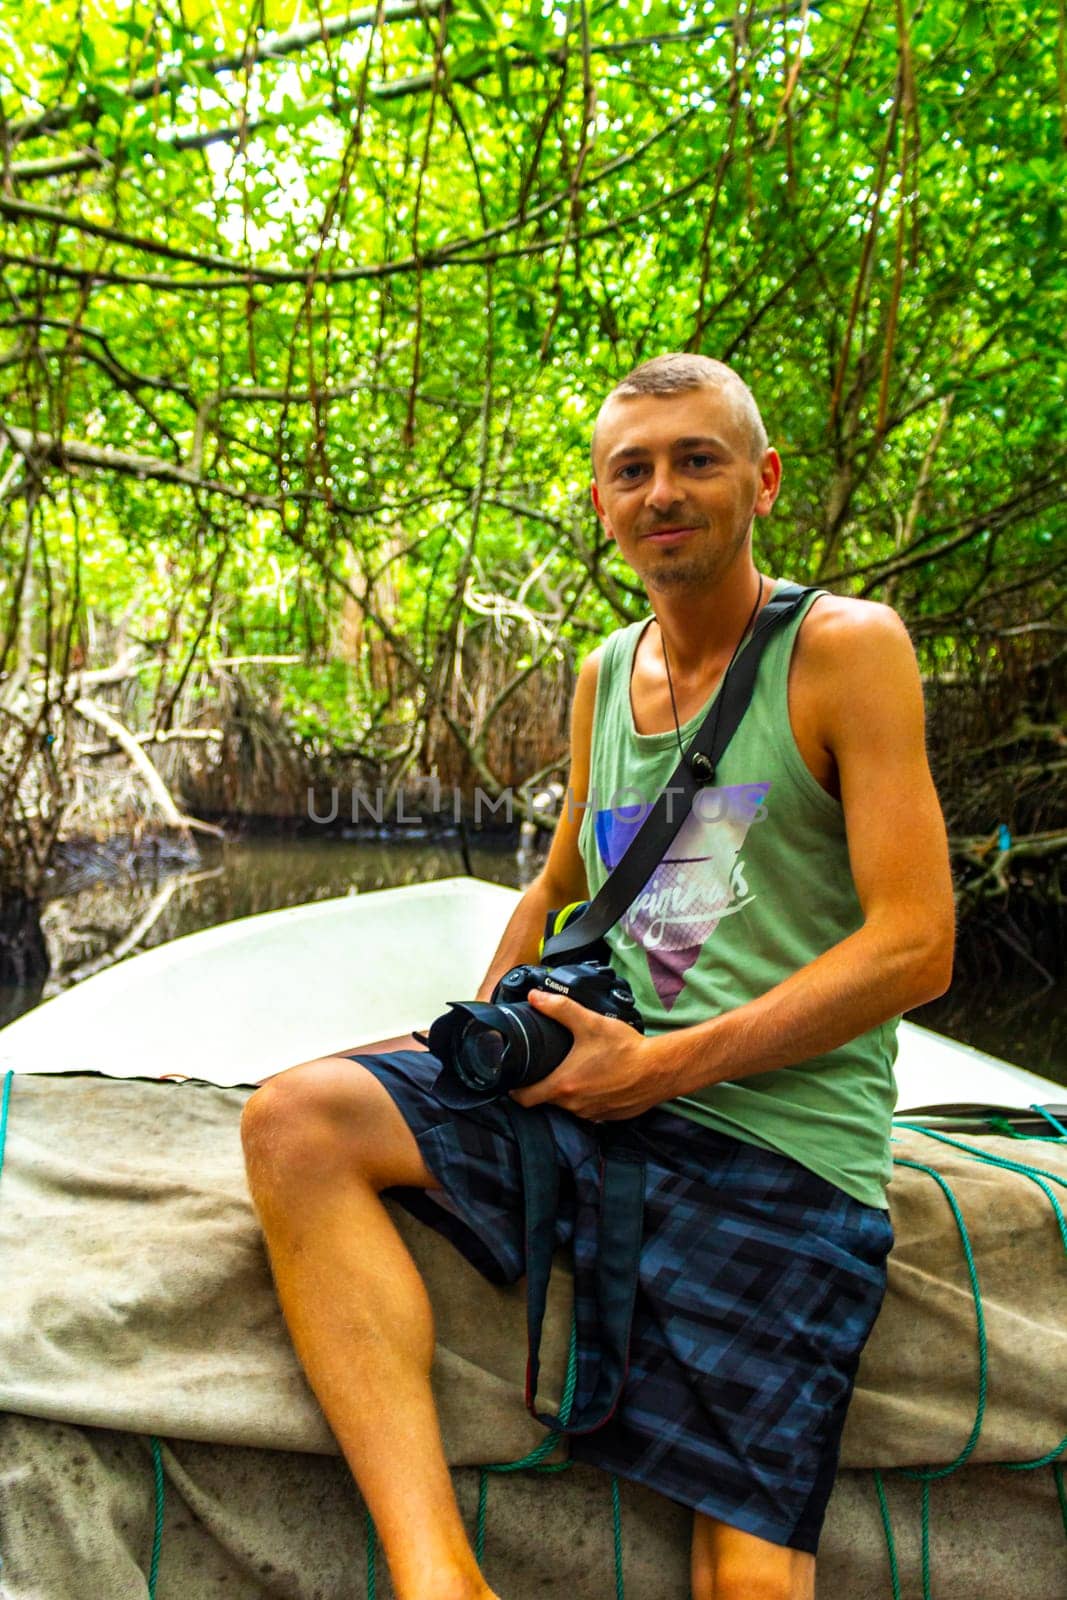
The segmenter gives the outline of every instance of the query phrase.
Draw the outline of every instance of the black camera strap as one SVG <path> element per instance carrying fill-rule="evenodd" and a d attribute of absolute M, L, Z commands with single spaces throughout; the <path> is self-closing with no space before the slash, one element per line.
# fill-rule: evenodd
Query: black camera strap
<path fill-rule="evenodd" d="M 752 633 L 721 686 L 705 718 L 672 775 L 622 857 L 583 913 L 543 944 L 542 959 L 548 965 L 579 957 L 617 922 L 644 887 L 687 818 L 697 791 L 714 783 L 718 765 L 750 703 L 762 654 L 775 630 L 792 616 L 814 589 L 788 583 L 779 588 L 761 610 Z"/>
<path fill-rule="evenodd" d="M 577 1408 L 573 1404 L 566 1419 L 536 1409 L 541 1337 L 554 1251 L 559 1178 L 556 1152 L 548 1120 L 538 1108 L 523 1108 L 506 1096 L 502 1102 L 508 1113 L 519 1148 L 523 1178 L 527 1300 L 528 1357 L 526 1375 L 526 1405 L 531 1414 L 546 1427 L 570 1435 L 591 1433 L 608 1421 L 617 1405 L 628 1370 L 630 1335 L 638 1275 L 643 1226 L 645 1168 L 643 1156 L 627 1138 L 627 1123 L 601 1126 L 602 1155 L 595 1264 L 589 1275 L 581 1268 L 575 1252 L 574 1294 L 578 1339 Z M 588 1373 L 585 1351 L 595 1350 L 596 1370 Z"/>

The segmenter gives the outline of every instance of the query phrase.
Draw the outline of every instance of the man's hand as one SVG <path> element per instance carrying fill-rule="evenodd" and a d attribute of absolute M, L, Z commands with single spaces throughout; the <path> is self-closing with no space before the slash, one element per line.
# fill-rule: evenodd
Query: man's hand
<path fill-rule="evenodd" d="M 595 1013 L 567 997 L 536 989 L 527 996 L 533 1007 L 571 1031 L 575 1041 L 563 1061 L 551 1074 L 527 1089 L 512 1091 L 512 1098 L 526 1108 L 551 1101 L 578 1116 L 594 1121 L 617 1120 L 636 1116 L 677 1093 L 673 1073 L 657 1038 L 646 1038 L 624 1022 Z"/>

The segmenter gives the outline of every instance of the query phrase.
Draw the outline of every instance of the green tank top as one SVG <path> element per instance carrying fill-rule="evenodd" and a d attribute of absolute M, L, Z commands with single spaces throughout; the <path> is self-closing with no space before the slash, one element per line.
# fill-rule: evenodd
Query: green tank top
<path fill-rule="evenodd" d="M 719 766 L 715 786 L 704 790 L 649 881 L 607 937 L 616 970 L 628 979 L 650 1035 L 699 1023 L 756 998 L 859 928 L 863 919 L 849 864 L 842 806 L 812 777 L 794 740 L 788 714 L 787 683 L 791 652 L 808 600 L 795 618 L 780 626 L 765 651 L 750 705 Z M 738 1081 L 718 1083 L 664 1104 L 678 1114 L 747 1142 L 784 1153 L 863 1202 L 882 1207 L 891 1171 L 889 1137 L 895 1098 L 896 1017 L 826 1054 Z M 634 725 L 629 686 L 637 643 L 651 616 L 607 637 L 599 667 L 592 738 L 590 789 L 578 836 L 591 896 L 595 894 L 630 842 L 679 760 L 675 731 L 640 735 Z M 685 746 L 707 712 L 713 697 L 680 730 Z"/>

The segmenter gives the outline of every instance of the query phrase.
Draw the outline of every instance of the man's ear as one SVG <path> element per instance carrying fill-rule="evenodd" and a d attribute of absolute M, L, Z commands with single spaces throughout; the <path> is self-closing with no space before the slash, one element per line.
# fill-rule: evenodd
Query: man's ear
<path fill-rule="evenodd" d="M 779 492 L 782 476 L 782 463 L 777 451 L 772 448 L 766 451 L 760 464 L 760 486 L 754 514 L 761 516 L 769 515 Z"/>
<path fill-rule="evenodd" d="M 601 500 L 596 479 L 591 482 L 591 497 L 597 515 L 607 536 L 612 540 L 615 536 L 613 530 L 608 522 L 606 513 Z"/>

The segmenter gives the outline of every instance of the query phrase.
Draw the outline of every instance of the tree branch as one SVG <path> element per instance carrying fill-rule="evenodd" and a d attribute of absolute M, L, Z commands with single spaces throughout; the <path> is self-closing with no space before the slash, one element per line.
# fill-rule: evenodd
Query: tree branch
<path fill-rule="evenodd" d="M 326 40 L 341 37 L 376 24 L 381 12 L 381 21 L 390 22 L 419 18 L 440 11 L 451 0 L 398 0 L 392 4 L 368 6 L 332 19 L 324 19 L 295 28 L 286 33 L 270 35 L 244 51 L 194 63 L 199 71 L 215 75 L 242 72 L 263 61 L 274 60 L 302 51 Z M 80 120 L 94 121 L 101 109 L 90 93 L 71 106 L 57 106 L 39 117 L 13 125 L 7 133 L 12 144 L 65 128 Z M 164 93 L 187 87 L 189 82 L 184 64 L 128 86 L 125 97 L 136 103 L 149 101 Z"/>
<path fill-rule="evenodd" d="M 141 235 L 133 235 L 61 209 L 0 195 L 0 214 L 47 222 L 58 228 L 70 228 L 145 254 L 192 264 L 207 270 L 243 274 L 239 279 L 205 285 L 209 287 L 245 287 L 249 284 L 306 284 L 312 273 L 243 263 L 231 257 L 179 249 Z M 347 282 L 405 272 L 423 272 L 448 263 L 452 259 L 490 243 L 572 203 L 574 189 L 568 188 L 488 229 L 477 235 L 464 237 L 396 261 L 351 268 L 327 270 L 314 274 L 317 282 Z M 691 106 L 670 120 L 642 142 L 578 181 L 581 191 L 593 187 L 635 163 L 669 133 L 680 129 L 696 114 Z M 197 287 L 194 283 L 148 275 L 85 273 L 85 269 L 69 269 L 64 264 L 37 257 L 0 256 L 14 264 L 38 265 L 93 280 L 152 286 Z M 566 245 L 570 236 L 570 222 L 563 234 L 542 242 L 537 248 L 548 249 Z M 497 257 L 478 257 L 473 264 L 492 263 Z"/>
<path fill-rule="evenodd" d="M 140 742 L 123 726 L 109 709 L 86 697 L 80 697 L 73 702 L 73 710 L 85 720 L 102 729 L 120 747 L 142 779 L 162 813 L 164 822 L 168 825 L 185 831 L 194 830 L 225 839 L 225 830 L 184 814 L 179 810 L 159 773 L 144 751 Z"/>

